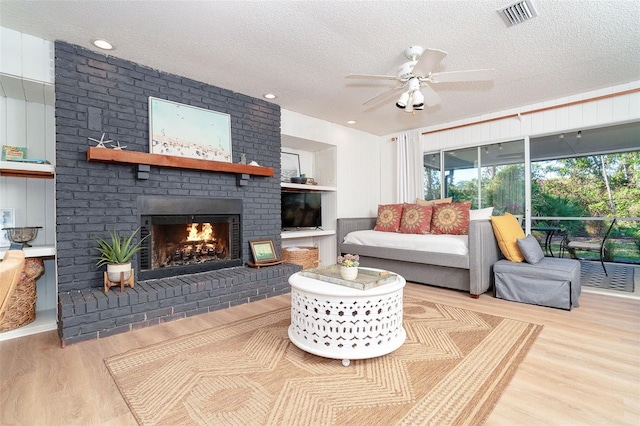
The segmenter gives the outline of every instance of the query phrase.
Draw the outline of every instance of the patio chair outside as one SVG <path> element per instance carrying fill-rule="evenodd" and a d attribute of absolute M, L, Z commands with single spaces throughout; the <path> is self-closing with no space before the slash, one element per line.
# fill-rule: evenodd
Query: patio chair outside
<path fill-rule="evenodd" d="M 617 221 L 617 218 L 614 218 L 606 233 L 601 241 L 602 242 L 574 241 L 569 241 L 569 235 L 566 236 L 562 243 L 561 253 L 571 250 L 576 251 L 599 252 L 600 256 L 599 258 L 606 276 L 608 275 L 604 262 L 605 252 L 605 244 L 613 228 Z"/>

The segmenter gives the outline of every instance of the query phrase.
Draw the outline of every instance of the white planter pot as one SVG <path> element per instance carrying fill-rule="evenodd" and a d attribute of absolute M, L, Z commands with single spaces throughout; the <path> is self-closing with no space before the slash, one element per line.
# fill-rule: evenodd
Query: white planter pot
<path fill-rule="evenodd" d="M 356 267 L 350 267 L 340 266 L 340 273 L 342 278 L 346 280 L 353 280 L 357 278 L 358 272 L 358 268 Z"/>
<path fill-rule="evenodd" d="M 109 280 L 114 283 L 121 283 L 121 272 L 124 272 L 124 281 L 128 280 L 131 275 L 131 262 L 123 264 L 107 264 L 107 276 Z"/>

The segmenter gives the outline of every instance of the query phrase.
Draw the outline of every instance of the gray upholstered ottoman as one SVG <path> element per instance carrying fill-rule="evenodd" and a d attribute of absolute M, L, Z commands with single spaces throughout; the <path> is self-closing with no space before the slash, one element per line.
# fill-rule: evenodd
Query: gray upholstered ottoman
<path fill-rule="evenodd" d="M 495 281 L 495 296 L 502 299 L 569 310 L 573 307 L 579 306 L 578 301 L 581 291 L 581 273 L 579 260 L 545 257 L 535 265 L 524 262 L 520 263 L 502 259 L 493 265 Z"/>

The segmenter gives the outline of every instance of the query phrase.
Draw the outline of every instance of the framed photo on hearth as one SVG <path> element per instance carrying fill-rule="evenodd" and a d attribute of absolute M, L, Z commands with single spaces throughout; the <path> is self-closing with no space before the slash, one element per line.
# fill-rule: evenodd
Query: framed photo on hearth
<path fill-rule="evenodd" d="M 230 115 L 206 109 L 156 98 L 149 97 L 149 119 L 150 153 L 183 157 L 213 161 L 232 162 L 232 149 Z"/>
<path fill-rule="evenodd" d="M 249 241 L 255 264 L 271 263 L 277 261 L 278 257 L 276 252 L 274 240 L 272 239 L 265 239 L 261 240 L 257 240 Z"/>

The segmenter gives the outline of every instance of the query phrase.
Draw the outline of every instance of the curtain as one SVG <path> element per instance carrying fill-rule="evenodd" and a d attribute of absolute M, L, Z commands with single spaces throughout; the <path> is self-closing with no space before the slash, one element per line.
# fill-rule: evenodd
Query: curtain
<path fill-rule="evenodd" d="M 399 135 L 397 139 L 397 170 L 398 174 L 397 179 L 397 203 L 415 203 L 416 198 L 424 199 L 423 178 L 423 154 L 418 132 L 408 132 Z"/>

